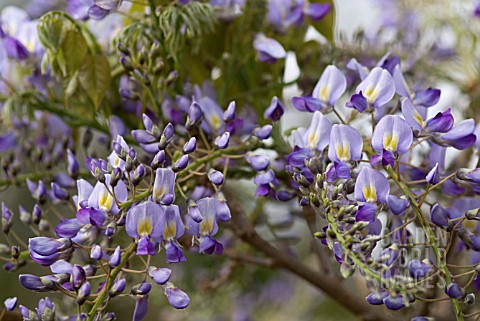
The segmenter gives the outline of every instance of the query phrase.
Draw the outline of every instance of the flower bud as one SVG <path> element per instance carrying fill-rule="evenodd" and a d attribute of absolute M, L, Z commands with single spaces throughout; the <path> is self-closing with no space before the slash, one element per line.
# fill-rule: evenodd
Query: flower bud
<path fill-rule="evenodd" d="M 208 178 L 214 185 L 219 186 L 223 184 L 224 178 L 222 173 L 212 168 L 211 168 L 208 173 Z"/>
<path fill-rule="evenodd" d="M 90 294 L 91 290 L 91 287 L 89 282 L 84 282 L 86 283 L 83 283 L 78 292 L 78 294 L 76 300 L 79 305 L 83 305 L 83 304 L 87 299 Z"/>
<path fill-rule="evenodd" d="M 67 171 L 69 175 L 70 176 L 75 179 L 78 177 L 79 171 L 79 163 L 72 151 L 69 149 L 67 149 Z"/>
<path fill-rule="evenodd" d="M 199 104 L 195 101 L 193 101 L 189 108 L 187 120 L 186 124 L 186 128 L 189 130 L 195 126 L 197 126 L 201 122 L 203 115 L 203 113 Z"/>
<path fill-rule="evenodd" d="M 224 113 L 224 114 L 223 118 L 226 123 L 234 121 L 236 117 L 236 105 L 235 101 L 233 101 L 229 103 L 229 105 Z"/>
<path fill-rule="evenodd" d="M 39 205 L 35 203 L 32 214 L 33 221 L 35 224 L 39 224 L 40 220 L 42 216 L 42 211 Z"/>
<path fill-rule="evenodd" d="M 160 150 L 154 157 L 151 164 L 152 169 L 156 170 L 157 169 L 164 164 L 165 160 L 165 152 L 164 150 Z"/>
<path fill-rule="evenodd" d="M 150 283 L 146 282 L 142 282 L 142 283 L 135 286 L 131 289 L 131 293 L 135 295 L 145 295 L 149 293 L 152 287 Z"/>
<path fill-rule="evenodd" d="M 151 265 L 148 269 L 148 275 L 153 279 L 156 284 L 162 285 L 166 283 L 169 279 L 171 275 L 171 270 L 167 268 L 157 268 Z"/>
<path fill-rule="evenodd" d="M 173 171 L 177 172 L 186 168 L 188 164 L 189 159 L 188 155 L 185 154 L 180 157 L 174 165 L 173 167 Z"/>
<path fill-rule="evenodd" d="M 8 234 L 10 230 L 12 225 L 12 221 L 13 215 L 10 209 L 2 202 L 2 231 L 6 234 Z"/>
<path fill-rule="evenodd" d="M 262 140 L 264 139 L 268 139 L 270 136 L 273 128 L 272 125 L 271 125 L 268 124 L 261 127 L 257 128 L 254 129 L 253 134 L 257 137 Z"/>
<path fill-rule="evenodd" d="M 86 278 L 86 274 L 84 269 L 79 265 L 75 264 L 72 269 L 71 279 L 71 283 L 74 288 L 77 289 L 81 286 L 84 281 L 85 283 Z"/>
<path fill-rule="evenodd" d="M 13 298 L 8 298 L 4 301 L 4 305 L 7 311 L 11 311 L 14 310 L 17 304 L 17 297 L 11 297 Z"/>
<path fill-rule="evenodd" d="M 113 268 L 119 265 L 121 261 L 121 250 L 120 246 L 117 246 L 114 252 L 111 256 L 109 262 L 109 266 Z"/>
<path fill-rule="evenodd" d="M 183 148 L 183 153 L 188 154 L 189 154 L 195 151 L 196 149 L 196 139 L 195 137 L 191 137 L 187 143 L 186 142 Z"/>
<path fill-rule="evenodd" d="M 224 149 L 228 147 L 230 136 L 230 132 L 225 132 L 219 136 L 215 139 L 215 145 L 220 149 Z"/>
<path fill-rule="evenodd" d="M 188 214 L 192 219 L 194 221 L 198 223 L 202 221 L 202 215 L 194 199 L 188 199 L 187 202 Z"/>
<path fill-rule="evenodd" d="M 108 293 L 110 297 L 114 297 L 124 291 L 126 286 L 126 282 L 125 278 L 122 278 L 114 283 Z"/>
<path fill-rule="evenodd" d="M 452 282 L 447 287 L 445 291 L 447 295 L 451 298 L 458 299 L 464 297 L 464 291 L 460 285 L 458 283 Z"/>

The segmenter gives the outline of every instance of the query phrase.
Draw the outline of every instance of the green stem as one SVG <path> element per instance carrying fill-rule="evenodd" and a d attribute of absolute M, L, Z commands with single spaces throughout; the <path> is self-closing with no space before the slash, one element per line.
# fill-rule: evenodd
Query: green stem
<path fill-rule="evenodd" d="M 438 242 L 434 232 L 431 227 L 429 223 L 422 213 L 418 203 L 415 195 L 405 183 L 399 180 L 397 175 L 391 166 L 384 167 L 388 174 L 402 191 L 406 195 L 410 198 L 411 206 L 417 218 L 420 222 L 427 236 L 428 242 L 433 250 L 435 256 L 437 261 L 437 265 L 442 274 L 445 279 L 447 285 L 452 283 L 452 278 L 443 256 L 439 249 Z M 457 321 L 464 321 L 460 305 L 457 299 L 450 298 L 455 313 L 455 317 Z"/>
<path fill-rule="evenodd" d="M 136 243 L 131 243 L 129 247 L 125 251 L 122 256 L 120 264 L 112 270 L 108 279 L 105 285 L 102 290 L 98 295 L 98 297 L 94 300 L 94 304 L 90 311 L 88 315 L 87 321 L 93 321 L 96 315 L 97 310 L 100 308 L 112 285 L 117 275 L 121 272 L 122 268 L 126 265 L 129 260 L 130 256 L 135 252 L 137 245 Z"/>

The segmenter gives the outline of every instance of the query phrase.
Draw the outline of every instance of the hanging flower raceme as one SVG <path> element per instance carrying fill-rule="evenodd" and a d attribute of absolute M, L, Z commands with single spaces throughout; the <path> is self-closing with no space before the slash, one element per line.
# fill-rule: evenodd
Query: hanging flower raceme
<path fill-rule="evenodd" d="M 138 205 L 133 206 L 128 212 L 125 227 L 126 225 L 126 230 L 129 236 L 138 240 L 137 255 L 156 255 L 155 246 L 151 241 L 152 237 L 154 239 L 160 238 L 165 228 L 165 216 L 166 214 L 163 207 L 153 202 L 148 201 Z"/>
<path fill-rule="evenodd" d="M 410 147 L 413 141 L 413 133 L 411 128 L 405 120 L 398 116 L 394 115 L 386 115 L 379 121 L 374 130 L 372 137 L 372 145 L 375 151 L 379 152 L 379 154 L 373 156 L 371 160 L 372 167 L 373 166 L 381 164 L 384 166 L 389 165 L 393 167 L 395 156 L 405 154 Z"/>

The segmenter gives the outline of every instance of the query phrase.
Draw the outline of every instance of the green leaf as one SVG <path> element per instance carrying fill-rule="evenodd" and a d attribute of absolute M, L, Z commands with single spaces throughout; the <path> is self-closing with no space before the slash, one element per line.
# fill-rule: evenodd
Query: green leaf
<path fill-rule="evenodd" d="M 106 92 L 110 85 L 111 75 L 110 66 L 105 56 L 101 55 L 89 55 L 85 57 L 79 70 L 79 80 L 81 85 L 94 104 L 96 109 L 99 107 L 101 99 L 105 96 Z"/>
<path fill-rule="evenodd" d="M 66 75 L 72 75 L 80 66 L 86 55 L 88 51 L 88 47 L 84 37 L 81 33 L 75 30 L 68 30 L 65 34 L 65 36 L 62 42 L 61 47 L 65 63 L 65 67 Z"/>
<path fill-rule="evenodd" d="M 37 26 L 38 36 L 41 43 L 46 49 L 56 52 L 58 51 L 62 41 L 64 26 L 66 22 L 63 15 L 57 12 L 49 12 L 41 17 L 38 22 Z"/>

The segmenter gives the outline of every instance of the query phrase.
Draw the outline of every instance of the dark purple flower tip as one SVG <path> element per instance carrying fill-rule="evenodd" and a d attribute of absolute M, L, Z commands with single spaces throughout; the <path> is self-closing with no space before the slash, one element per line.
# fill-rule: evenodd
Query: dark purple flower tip
<path fill-rule="evenodd" d="M 165 246 L 166 252 L 166 262 L 169 263 L 176 263 L 185 262 L 186 260 L 183 251 L 176 243 L 172 242 L 168 242 Z"/>
<path fill-rule="evenodd" d="M 442 228 L 446 228 L 449 224 L 449 219 L 447 211 L 442 206 L 437 203 L 432 206 L 430 214 L 431 220 L 435 225 L 436 225 Z"/>
<path fill-rule="evenodd" d="M 12 297 L 14 298 L 8 298 L 4 301 L 4 305 L 7 311 L 11 311 L 14 310 L 17 304 L 17 297 Z"/>
<path fill-rule="evenodd" d="M 429 132 L 434 132 L 445 133 L 451 130 L 454 124 L 454 119 L 452 113 L 451 115 L 451 110 L 450 108 L 443 112 L 438 112 L 434 117 L 430 119 L 426 122 L 425 129 Z"/>
<path fill-rule="evenodd" d="M 425 263 L 419 260 L 412 260 L 409 264 L 409 270 L 412 277 L 418 279 L 416 278 L 421 278 L 425 277 L 432 268 L 432 265 L 430 264 Z"/>
<path fill-rule="evenodd" d="M 181 156 L 174 165 L 173 170 L 175 171 L 179 171 L 184 169 L 187 167 L 189 160 L 189 158 L 187 154 L 185 154 Z"/>
<path fill-rule="evenodd" d="M 165 161 L 166 157 L 165 156 L 165 152 L 166 151 L 162 150 L 158 152 L 154 157 L 151 164 L 152 168 L 155 169 L 159 168 Z"/>
<path fill-rule="evenodd" d="M 464 291 L 460 285 L 458 283 L 452 282 L 452 283 L 448 285 L 445 292 L 450 297 L 456 299 L 462 298 L 464 295 Z"/>
<path fill-rule="evenodd" d="M 391 310 L 399 310 L 406 306 L 405 305 L 403 297 L 399 296 L 394 297 L 390 295 L 388 295 L 383 301 L 386 307 Z"/>
<path fill-rule="evenodd" d="M 246 158 L 248 162 L 252 167 L 254 170 L 259 171 L 265 170 L 269 165 L 270 159 L 268 156 L 264 155 L 250 155 L 246 157 Z"/>
<path fill-rule="evenodd" d="M 166 283 L 170 278 L 171 274 L 171 270 L 167 268 L 158 268 L 151 266 L 148 269 L 148 273 L 155 283 L 162 285 Z"/>
<path fill-rule="evenodd" d="M 326 174 L 326 178 L 327 182 L 333 182 L 340 178 L 342 178 L 346 179 L 350 178 L 350 169 L 348 165 L 348 164 L 341 162 L 333 162 L 333 163 L 329 168 Z"/>
<path fill-rule="evenodd" d="M 110 297 L 114 297 L 124 291 L 126 286 L 126 279 L 124 278 L 121 279 L 116 281 L 112 286 L 108 293 Z"/>
<path fill-rule="evenodd" d="M 331 10 L 331 5 L 326 3 L 309 3 L 304 9 L 304 14 L 308 16 L 313 20 L 316 21 L 320 20 L 328 14 Z"/>
<path fill-rule="evenodd" d="M 257 137 L 262 140 L 264 139 L 268 139 L 270 136 L 273 128 L 272 125 L 268 124 L 261 127 L 257 128 L 254 129 L 253 134 Z"/>
<path fill-rule="evenodd" d="M 86 274 L 84 269 L 79 265 L 75 264 L 72 269 L 71 282 L 72 286 L 76 289 L 78 289 L 81 285 L 82 283 L 86 281 Z"/>
<path fill-rule="evenodd" d="M 219 221 L 226 222 L 230 221 L 231 217 L 231 212 L 224 196 L 223 193 L 220 192 L 215 195 L 215 197 L 218 201 L 218 203 L 216 209 L 216 217 Z"/>
<path fill-rule="evenodd" d="M 78 304 L 82 305 L 87 299 L 91 292 L 91 286 L 89 282 L 84 282 L 86 283 L 83 283 L 78 292 L 77 298 L 76 300 Z"/>
<path fill-rule="evenodd" d="M 191 137 L 187 143 L 186 142 L 183 148 L 183 153 L 188 154 L 189 154 L 195 151 L 196 149 L 196 139 L 195 137 Z"/>
<path fill-rule="evenodd" d="M 148 236 L 142 236 L 138 242 L 137 250 L 136 255 L 140 256 L 147 255 L 155 255 L 156 253 L 155 247 Z"/>
<path fill-rule="evenodd" d="M 210 255 L 214 253 L 217 255 L 219 255 L 223 253 L 223 245 L 211 237 L 209 236 L 201 236 L 199 240 L 199 252 L 201 253 L 205 253 Z"/>
<path fill-rule="evenodd" d="M 224 117 L 224 122 L 231 122 L 235 120 L 236 116 L 236 105 L 235 101 L 231 101 L 233 102 L 230 102 L 224 114 L 223 119 Z"/>
<path fill-rule="evenodd" d="M 136 297 L 136 303 L 133 317 L 133 321 L 139 321 L 143 319 L 146 315 L 148 310 L 148 300 L 149 296 L 148 294 L 146 295 L 140 295 Z"/>
<path fill-rule="evenodd" d="M 263 33 L 258 33 L 255 37 L 253 45 L 257 52 L 259 61 L 270 63 L 274 63 L 276 60 L 281 59 L 286 57 L 286 52 L 282 45 L 277 41 L 275 39 L 266 37 Z"/>
<path fill-rule="evenodd" d="M 437 184 L 440 180 L 440 175 L 438 167 L 438 163 L 436 163 L 436 164 L 428 174 L 427 173 L 426 179 L 427 183 L 432 184 Z"/>
<path fill-rule="evenodd" d="M 313 97 L 309 96 L 306 96 L 302 97 L 293 97 L 292 100 L 292 105 L 298 110 L 304 112 L 312 112 L 317 111 L 322 109 L 323 105 L 322 101 L 320 99 Z"/>
<path fill-rule="evenodd" d="M 455 126 L 449 131 L 441 136 L 438 140 L 442 143 L 447 144 L 457 149 L 463 150 L 468 148 L 472 146 L 476 141 L 476 137 L 473 133 L 475 128 L 475 124 L 473 119 L 468 119 L 462 121 Z"/>
<path fill-rule="evenodd" d="M 6 50 L 7 56 L 10 58 L 18 60 L 23 60 L 28 58 L 30 54 L 29 53 L 29 52 L 21 42 L 14 38 L 9 36 L 5 36 L 3 39 L 3 44 Z"/>
<path fill-rule="evenodd" d="M 169 304 L 173 307 L 177 309 L 181 309 L 185 308 L 189 305 L 190 301 L 190 299 L 186 293 L 179 289 L 173 286 L 169 286 L 165 288 L 165 293 L 167 297 Z"/>
<path fill-rule="evenodd" d="M 287 201 L 291 200 L 294 196 L 294 194 L 289 191 L 285 190 L 280 190 L 277 192 L 277 196 L 278 200 L 286 202 Z"/>
<path fill-rule="evenodd" d="M 346 103 L 346 107 L 351 108 L 353 108 L 360 112 L 360 113 L 366 110 L 368 105 L 367 99 L 363 96 L 362 91 L 361 91 L 357 94 L 352 95 L 351 99 L 350 101 Z"/>
<path fill-rule="evenodd" d="M 434 105 L 439 101 L 441 93 L 441 90 L 432 88 L 428 88 L 427 90 L 421 91 L 417 93 L 416 94 L 413 101 L 414 105 L 417 106 L 430 107 Z"/>
<path fill-rule="evenodd" d="M 284 113 L 284 106 L 276 96 L 272 98 L 270 105 L 265 111 L 264 113 L 264 117 L 272 120 L 273 121 L 279 121 L 281 117 Z"/>
<path fill-rule="evenodd" d="M 34 275 L 26 274 L 22 274 L 20 275 L 19 276 L 19 281 L 24 288 L 38 292 L 47 292 L 55 289 L 55 284 L 53 280 L 43 277 L 39 277 Z"/>
<path fill-rule="evenodd" d="M 68 200 L 69 196 L 69 195 L 68 191 L 63 188 L 58 184 L 52 181 L 51 186 L 53 194 L 57 199 L 62 200 Z"/>
<path fill-rule="evenodd" d="M 133 287 L 132 286 L 131 292 L 132 294 L 137 295 L 144 295 L 148 294 L 151 290 L 152 286 L 151 283 L 145 282 L 143 282 L 139 284 Z"/>
<path fill-rule="evenodd" d="M 117 246 L 114 252 L 111 256 L 109 260 L 109 266 L 113 268 L 119 265 L 121 260 L 121 250 L 120 246 Z"/>
<path fill-rule="evenodd" d="M 107 16 L 109 12 L 109 10 L 106 10 L 94 4 L 88 10 L 88 15 L 91 19 L 96 20 L 101 20 Z"/>
<path fill-rule="evenodd" d="M 383 304 L 383 300 L 388 296 L 388 292 L 383 290 L 379 292 L 381 293 L 370 293 L 370 294 L 366 296 L 366 300 L 369 304 L 374 305 L 381 305 Z"/>
<path fill-rule="evenodd" d="M 219 186 L 223 184 L 224 180 L 223 174 L 219 171 L 216 170 L 212 168 L 213 169 L 210 169 L 207 176 L 208 176 L 208 178 L 214 185 Z"/>
<path fill-rule="evenodd" d="M 409 205 L 409 201 L 403 198 L 395 196 L 396 195 L 389 195 L 387 198 L 387 204 L 391 212 L 395 215 L 399 215 L 403 213 L 408 206 Z"/>
<path fill-rule="evenodd" d="M 226 131 L 215 139 L 215 144 L 219 149 L 223 149 L 227 148 L 229 143 L 230 137 L 230 132 Z"/>
<path fill-rule="evenodd" d="M 360 206 L 355 216 L 357 222 L 363 221 L 373 223 L 375 220 L 375 216 L 376 212 L 375 210 L 375 206 L 369 203 Z"/>

